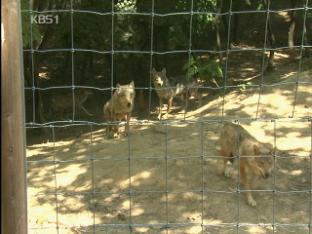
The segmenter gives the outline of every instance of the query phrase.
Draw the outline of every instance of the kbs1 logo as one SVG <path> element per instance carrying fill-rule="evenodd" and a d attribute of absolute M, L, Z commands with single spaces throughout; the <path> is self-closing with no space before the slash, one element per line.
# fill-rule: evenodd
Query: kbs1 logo
<path fill-rule="evenodd" d="M 38 14 L 34 15 L 31 15 L 31 23 L 34 24 L 58 24 L 59 22 L 59 15 L 45 14 Z"/>

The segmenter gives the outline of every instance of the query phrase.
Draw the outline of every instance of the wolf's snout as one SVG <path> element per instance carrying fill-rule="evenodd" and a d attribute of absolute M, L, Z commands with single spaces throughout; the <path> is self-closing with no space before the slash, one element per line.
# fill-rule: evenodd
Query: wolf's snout
<path fill-rule="evenodd" d="M 130 108 L 132 104 L 129 102 L 127 103 L 127 107 L 129 107 Z"/>
<path fill-rule="evenodd" d="M 161 82 L 160 81 L 156 81 L 156 85 L 159 86 L 161 86 Z"/>

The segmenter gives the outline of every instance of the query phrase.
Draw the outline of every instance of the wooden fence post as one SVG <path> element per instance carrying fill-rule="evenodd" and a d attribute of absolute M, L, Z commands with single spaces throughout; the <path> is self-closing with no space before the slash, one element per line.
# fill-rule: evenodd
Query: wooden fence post
<path fill-rule="evenodd" d="M 1 116 L 2 117 L 1 148 L 1 233 L 6 234 L 27 234 L 27 210 L 26 187 L 25 141 L 24 96 L 24 82 L 22 56 L 22 44 L 20 0 L 3 0 L 1 7 L 1 47 L 2 51 L 1 58 Z"/>

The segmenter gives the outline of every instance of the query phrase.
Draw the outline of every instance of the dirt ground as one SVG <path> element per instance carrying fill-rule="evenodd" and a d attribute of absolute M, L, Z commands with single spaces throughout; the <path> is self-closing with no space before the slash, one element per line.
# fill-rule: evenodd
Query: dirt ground
<path fill-rule="evenodd" d="M 132 119 L 130 136 L 117 139 L 106 139 L 104 127 L 82 126 L 72 126 L 64 128 L 54 128 L 55 142 L 48 141 L 43 136 L 41 143 L 27 144 L 28 178 L 28 213 L 30 233 L 57 233 L 57 224 L 59 233 L 104 233 L 112 234 L 137 233 L 168 233 L 172 234 L 221 233 L 252 233 L 256 234 L 273 233 L 309 233 L 308 225 L 311 221 L 312 184 L 311 139 L 311 122 L 301 117 L 311 117 L 312 109 L 312 69 L 299 74 L 300 82 L 298 86 L 295 111 L 293 117 L 294 95 L 296 88 L 293 82 L 298 78 L 297 70 L 290 66 L 286 66 L 265 77 L 272 85 L 262 87 L 259 107 L 259 88 L 244 88 L 232 90 L 224 98 L 216 96 L 212 99 L 207 96 L 202 107 L 186 113 L 177 112 L 169 116 L 169 122 L 162 122 Z M 254 193 L 257 207 L 253 208 L 245 204 L 244 193 L 239 185 L 237 173 L 233 173 L 232 178 L 225 178 L 221 173 L 222 161 L 218 158 L 216 142 L 223 112 L 225 120 L 239 119 L 241 124 L 260 141 L 275 144 L 277 148 L 286 152 L 285 156 L 276 158 L 273 178 L 258 180 Z M 57 137 L 64 131 L 71 133 L 71 137 L 63 138 Z M 251 121 L 249 117 L 256 117 L 256 113 L 260 119 Z M 271 118 L 277 121 L 266 121 L 261 118 Z M 284 84 L 276 85 L 275 79 Z M 274 231 L 272 225 L 273 220 L 276 225 Z M 169 223 L 168 229 L 164 228 Z"/>

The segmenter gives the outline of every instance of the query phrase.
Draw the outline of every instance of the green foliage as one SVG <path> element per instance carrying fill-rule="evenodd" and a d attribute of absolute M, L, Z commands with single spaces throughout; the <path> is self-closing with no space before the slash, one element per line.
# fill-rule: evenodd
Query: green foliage
<path fill-rule="evenodd" d="M 111 16 L 101 16 L 85 13 L 74 13 L 74 42 L 77 47 L 86 48 L 95 48 L 101 50 L 108 49 L 111 43 L 110 39 L 111 31 Z M 114 42 L 116 46 L 140 49 L 148 43 L 150 33 L 145 33 L 150 27 L 150 18 L 142 16 L 138 17 L 131 15 L 116 15 L 114 18 Z M 178 49 L 187 47 L 189 39 L 189 23 L 190 21 L 189 16 L 176 16 L 160 18 L 154 21 L 154 26 L 157 32 L 158 43 L 167 49 Z M 192 33 L 199 36 L 203 34 L 207 33 L 207 28 L 214 25 L 214 18 L 213 14 L 204 12 L 216 12 L 217 0 L 199 0 L 194 2 L 193 10 L 204 13 L 193 16 Z M 22 15 L 23 42 L 25 47 L 29 47 L 31 42 L 31 30 L 32 32 L 32 42 L 35 47 L 40 44 L 41 40 L 45 35 L 46 31 L 44 26 L 36 24 L 31 24 L 29 12 L 24 11 Z M 70 37 L 70 24 L 69 17 L 64 14 L 60 14 L 60 21 L 59 25 L 52 25 L 53 33 L 58 36 L 51 43 L 54 43 L 50 47 L 63 45 L 67 45 Z M 151 9 L 151 1 L 143 0 L 120 0 L 115 2 L 114 10 L 120 12 L 149 12 Z M 155 0 L 155 11 L 160 13 L 190 11 L 192 3 L 188 0 L 164 1 L 160 0 Z M 78 1 L 74 3 L 76 9 L 85 9 L 99 11 L 102 9 L 110 9 L 112 1 L 101 1 L 91 0 L 89 1 Z M 49 10 L 57 9 L 65 6 L 64 3 L 47 0 L 44 0 L 33 3 L 35 5 L 45 6 Z M 22 9 L 29 10 L 29 0 L 21 0 Z"/>
<path fill-rule="evenodd" d="M 31 42 L 31 36 L 32 38 L 33 48 L 36 48 L 40 42 L 41 40 L 41 34 L 39 30 L 39 28 L 37 24 L 32 24 L 31 26 L 30 18 L 30 14 L 25 12 L 23 13 L 22 14 L 22 28 L 23 44 L 23 48 L 30 48 Z M 32 36 L 31 33 L 31 29 L 32 31 Z"/>
<path fill-rule="evenodd" d="M 264 8 L 264 7 L 263 3 L 259 3 L 257 7 L 257 10 L 263 10 Z"/>
<path fill-rule="evenodd" d="M 28 12 L 22 12 L 22 18 L 21 16 L 22 24 L 22 34 L 23 44 L 23 48 L 30 48 L 31 42 L 32 44 L 33 42 L 33 46 L 35 49 L 40 42 L 41 40 L 41 34 L 39 28 L 37 24 L 31 24 L 31 14 Z M 21 9 L 26 10 L 28 10 L 29 6 L 28 1 L 26 0 L 22 0 L 21 3 Z M 32 31 L 32 35 L 31 33 Z M 32 42 L 31 41 L 32 38 Z"/>
<path fill-rule="evenodd" d="M 119 0 L 115 6 L 115 10 L 117 11 L 126 12 L 136 12 L 136 2 L 138 1 L 134 0 L 121 0 L 120 2 Z"/>
<path fill-rule="evenodd" d="M 198 74 L 199 72 L 199 67 L 197 62 L 192 55 L 189 60 L 189 61 L 186 62 L 183 67 L 183 70 L 187 72 L 187 77 L 192 77 Z"/>
<path fill-rule="evenodd" d="M 110 48 L 111 29 L 110 24 L 111 26 L 111 17 L 107 16 L 103 16 L 91 14 L 79 13 L 74 14 L 74 44 L 78 47 L 83 48 L 103 50 Z M 70 27 L 71 26 L 67 27 L 65 25 L 63 34 L 69 36 L 66 38 L 70 38 Z"/>
<path fill-rule="evenodd" d="M 190 24 L 190 15 L 180 15 L 174 16 L 164 17 L 155 21 L 154 26 L 158 34 L 158 41 L 160 38 L 159 44 L 162 44 L 162 40 L 163 42 L 168 44 L 166 49 L 183 49 L 188 48 L 190 25 L 192 29 L 192 37 L 200 37 L 207 34 L 209 27 L 214 27 L 215 23 L 215 18 L 212 12 L 216 12 L 217 8 L 217 0 L 198 0 L 193 2 L 193 11 L 198 12 L 202 12 L 202 14 L 193 14 L 193 21 L 191 26 Z M 168 1 L 159 0 L 155 2 L 155 10 L 157 13 L 182 12 L 191 12 L 191 1 L 187 0 Z M 194 40 L 192 44 L 197 44 Z"/>
<path fill-rule="evenodd" d="M 102 50 L 106 50 L 111 47 L 111 16 L 105 16 L 87 13 L 74 13 L 74 43 L 76 47 L 83 48 Z M 87 9 L 97 11 L 101 9 L 110 9 L 111 1 L 104 1 L 90 0 L 88 1 L 82 1 L 78 7 L 82 9 Z M 70 38 L 70 18 L 64 19 L 63 26 L 64 32 L 63 30 L 64 39 Z"/>
<path fill-rule="evenodd" d="M 220 63 L 217 61 L 212 59 L 208 61 L 202 61 L 199 57 L 195 58 L 192 55 L 189 62 L 188 60 L 183 67 L 183 70 L 187 72 L 187 77 L 191 77 L 198 76 L 202 79 L 208 82 L 215 78 L 218 79 L 222 79 L 223 75 L 223 72 Z"/>
<path fill-rule="evenodd" d="M 208 26 L 214 26 L 215 22 L 215 18 L 214 14 L 205 12 L 215 12 L 217 11 L 217 0 L 212 0 L 208 1 L 196 1 L 194 4 L 194 10 L 200 12 L 204 12 L 203 14 L 194 15 L 193 30 L 194 33 L 199 35 L 206 31 Z"/>

